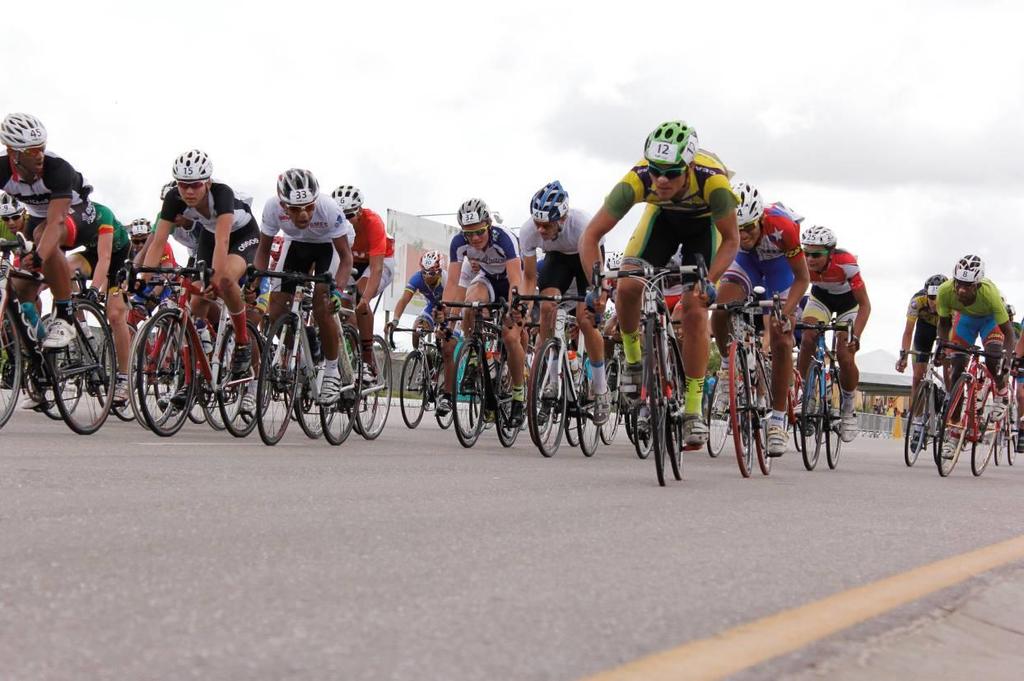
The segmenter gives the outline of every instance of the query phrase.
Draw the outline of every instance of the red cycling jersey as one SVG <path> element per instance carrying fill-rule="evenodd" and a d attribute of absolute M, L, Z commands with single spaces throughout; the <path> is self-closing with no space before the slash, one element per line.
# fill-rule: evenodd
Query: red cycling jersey
<path fill-rule="evenodd" d="M 367 208 L 362 208 L 357 216 L 351 221 L 355 230 L 356 236 L 352 245 L 353 261 L 358 264 L 368 262 L 370 257 L 384 255 L 387 259 L 394 256 L 394 239 L 387 236 L 384 223 L 378 214 Z"/>
<path fill-rule="evenodd" d="M 813 288 L 820 289 L 831 295 L 839 295 L 859 289 L 865 286 L 860 274 L 860 269 L 855 256 L 847 251 L 836 249 L 831 253 L 827 267 L 821 272 L 810 271 L 810 280 Z"/>
<path fill-rule="evenodd" d="M 169 268 L 177 267 L 177 265 L 173 250 L 170 244 L 165 242 L 164 248 L 164 252 L 160 260 L 160 267 Z"/>

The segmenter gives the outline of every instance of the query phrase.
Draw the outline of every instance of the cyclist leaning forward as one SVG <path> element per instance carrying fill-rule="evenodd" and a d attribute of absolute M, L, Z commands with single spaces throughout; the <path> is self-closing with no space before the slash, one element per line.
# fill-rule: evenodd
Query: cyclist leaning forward
<path fill-rule="evenodd" d="M 708 265 L 708 287 L 699 291 L 695 277 L 684 277 L 683 312 L 683 332 L 687 340 L 683 352 L 686 392 L 684 414 L 685 441 L 691 448 L 705 444 L 709 433 L 702 417 L 702 393 L 710 350 L 707 305 L 715 300 L 715 285 L 734 260 L 739 246 L 736 211 L 738 200 L 730 186 L 727 168 L 713 153 L 698 149 L 697 132 L 683 121 L 669 121 L 659 126 L 647 137 L 643 159 L 613 188 L 580 239 L 581 260 L 588 274 L 601 260 L 599 240 L 614 228 L 635 203 L 649 204 L 627 245 L 622 270 L 641 269 L 638 258 L 660 268 L 681 248 L 683 265 L 693 265 L 700 254 Z M 632 278 L 619 281 L 616 306 L 626 362 L 619 386 L 624 394 L 636 399 L 642 379 L 642 353 L 639 330 L 643 282 Z"/>
<path fill-rule="evenodd" d="M 342 304 L 342 292 L 348 280 L 352 263 L 351 242 L 355 233 L 338 205 L 332 198 L 320 194 L 318 181 L 308 169 L 289 169 L 278 177 L 277 196 L 268 199 L 265 205 L 254 266 L 258 269 L 267 270 L 272 245 L 277 234 L 283 232 L 285 237 L 274 271 L 320 274 L 329 273 L 335 277 L 336 288 L 328 297 L 328 285 L 316 284 L 314 288 L 313 313 L 322 340 L 324 360 L 323 375 L 319 400 L 323 404 L 330 404 L 338 400 L 341 383 L 338 365 L 340 346 L 340 329 L 337 316 Z M 268 310 L 271 320 L 275 320 L 287 311 L 296 288 L 296 282 L 282 281 L 280 290 L 270 293 Z"/>
<path fill-rule="evenodd" d="M 746 183 L 735 183 L 732 188 L 741 201 L 737 211 L 739 225 L 740 251 L 735 260 L 723 276 L 718 292 L 718 302 L 723 303 L 745 300 L 751 296 L 755 286 L 763 286 L 766 300 L 778 294 L 782 301 L 782 320 L 770 319 L 769 335 L 772 357 L 772 412 L 767 429 L 767 447 L 770 456 L 782 456 L 787 449 L 788 441 L 785 418 L 787 395 L 793 371 L 792 355 L 797 307 L 810 282 L 810 275 L 800 244 L 799 217 L 780 203 L 765 206 L 757 189 Z M 728 376 L 729 312 L 716 309 L 711 318 L 713 331 L 722 359 L 722 376 Z M 722 390 L 717 393 L 724 397 L 728 391 Z"/>
<path fill-rule="evenodd" d="M 859 373 L 854 356 L 860 347 L 860 338 L 870 314 L 871 305 L 856 257 L 847 251 L 836 248 L 837 240 L 832 230 L 823 226 L 813 226 L 804 231 L 801 242 L 811 277 L 811 293 L 803 312 L 804 324 L 828 323 L 835 314 L 838 323 L 852 322 L 852 331 L 837 331 L 837 356 L 840 372 L 841 406 L 841 437 L 844 442 L 851 442 L 857 435 L 857 421 L 854 412 L 854 394 L 859 381 Z M 805 376 L 816 347 L 818 332 L 806 328 L 802 333 L 798 362 L 798 370 L 801 376 Z"/>
<path fill-rule="evenodd" d="M 212 163 L 206 153 L 195 149 L 178 156 L 171 170 L 177 184 L 165 196 L 153 238 L 145 253 L 144 266 L 158 267 L 169 235 L 177 224 L 198 223 L 201 228 L 195 257 L 213 268 L 213 283 L 226 304 L 236 339 L 230 370 L 236 376 L 249 371 L 251 361 L 251 350 L 246 323 L 246 311 L 239 282 L 253 258 L 259 241 L 258 225 L 248 203 L 237 196 L 230 186 L 212 180 Z"/>
<path fill-rule="evenodd" d="M 575 282 L 577 291 L 587 291 L 589 278 L 584 270 L 579 254 L 579 240 L 591 218 L 587 212 L 568 206 L 568 195 L 559 181 L 553 181 L 536 192 L 530 201 L 531 216 L 520 229 L 519 236 L 523 261 L 523 290 L 530 293 L 538 286 L 541 295 L 550 296 L 566 293 Z M 603 342 L 600 331 L 592 315 L 585 316 L 585 304 L 579 303 L 576 307 L 576 315 L 589 358 L 594 396 L 593 417 L 594 424 L 600 425 L 607 421 L 610 409 L 610 397 L 606 380 Z M 540 322 L 536 346 L 539 352 L 542 345 L 553 333 L 557 303 L 546 301 L 540 304 Z M 553 357 L 548 372 L 548 383 L 544 388 L 544 397 L 553 399 L 557 396 L 558 357 Z M 543 267 L 538 280 L 537 255 L 538 247 L 544 254 Z"/>
<path fill-rule="evenodd" d="M 420 335 L 431 331 L 435 328 L 434 312 L 442 298 L 447 279 L 446 264 L 443 254 L 435 249 L 424 252 L 420 259 L 419 268 L 408 281 L 402 296 L 395 305 L 393 319 L 389 322 L 387 336 L 391 336 L 391 330 L 397 327 L 406 308 L 417 292 L 427 301 L 425 307 L 413 322 L 412 342 L 414 350 L 419 348 Z"/>
<path fill-rule="evenodd" d="M 362 205 L 364 200 L 360 190 L 352 185 L 341 185 L 332 192 L 332 198 L 336 201 L 355 230 L 355 239 L 352 245 L 353 267 L 356 271 L 349 283 L 354 283 L 357 288 L 355 311 L 357 327 L 359 331 L 363 364 L 363 382 L 376 383 L 376 369 L 373 348 L 374 315 L 370 302 L 384 291 L 392 282 L 395 265 L 394 260 L 394 239 L 387 235 L 384 223 L 378 214 Z M 347 292 L 342 299 L 348 300 Z"/>
<path fill-rule="evenodd" d="M 992 404 L 993 419 L 1000 418 L 1007 405 L 1006 373 L 998 371 L 1006 345 L 1005 340 L 1014 338 L 1014 332 L 1006 306 L 996 285 L 985 277 L 985 267 L 978 255 L 966 255 L 957 262 L 952 278 L 939 286 L 937 293 L 938 337 L 961 347 L 970 348 L 980 336 L 985 351 L 992 354 L 984 359 L 995 381 L 996 388 Z M 938 359 L 943 364 L 948 360 L 951 366 L 948 389 L 954 384 L 966 367 L 967 356 L 948 349 Z M 943 458 L 952 458 L 956 437 L 946 438 L 942 453 Z"/>
<path fill-rule="evenodd" d="M 937 295 L 939 287 L 948 278 L 941 274 L 935 274 L 926 280 L 924 287 L 912 296 L 908 306 L 906 322 L 899 355 L 895 368 L 900 374 L 906 370 L 908 356 L 912 354 L 913 362 L 911 396 L 916 395 L 917 388 L 925 373 L 937 335 L 938 316 L 937 311 Z M 913 414 L 911 427 L 914 434 L 923 427 L 923 420 L 919 415 Z M 916 446 L 917 437 L 912 435 L 911 440 Z"/>
<path fill-rule="evenodd" d="M 487 204 L 481 199 L 472 198 L 466 201 L 458 208 L 457 219 L 462 231 L 450 241 L 448 277 L 443 296 L 443 302 L 474 302 L 489 303 L 501 300 L 510 301 L 510 290 L 521 288 L 522 280 L 521 262 L 517 250 L 515 237 L 503 227 L 494 225 Z M 512 397 L 510 424 L 517 427 L 523 423 L 525 412 L 525 355 L 522 344 L 521 321 L 517 312 L 511 310 L 505 317 L 502 339 L 507 353 L 512 383 Z M 444 345 L 445 392 L 438 402 L 437 412 L 443 416 L 452 410 L 456 370 L 454 363 L 455 338 L 449 338 Z M 472 334 L 475 322 L 475 310 L 463 308 L 461 325 L 464 333 Z"/>

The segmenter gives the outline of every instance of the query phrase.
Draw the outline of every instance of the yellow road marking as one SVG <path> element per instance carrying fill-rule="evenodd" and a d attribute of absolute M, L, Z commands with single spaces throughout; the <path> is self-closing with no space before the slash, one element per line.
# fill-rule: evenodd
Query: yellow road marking
<path fill-rule="evenodd" d="M 695 641 L 635 661 L 588 678 L 586 681 L 682 681 L 720 679 L 800 648 L 854 625 L 998 567 L 1024 559 L 1024 535 L 939 561 L 858 587 L 727 630 L 709 638 Z"/>

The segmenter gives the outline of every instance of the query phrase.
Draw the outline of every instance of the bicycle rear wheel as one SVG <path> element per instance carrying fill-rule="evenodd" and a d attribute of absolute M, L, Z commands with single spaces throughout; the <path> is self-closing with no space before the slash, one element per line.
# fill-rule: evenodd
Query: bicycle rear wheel
<path fill-rule="evenodd" d="M 251 359 L 251 366 L 246 376 L 236 378 L 230 375 L 230 368 L 235 341 L 234 327 L 229 324 L 226 328 L 224 341 L 220 345 L 220 370 L 221 374 L 220 389 L 216 392 L 218 408 L 225 428 L 234 437 L 243 438 L 249 435 L 256 426 L 257 416 L 256 396 L 262 345 L 260 333 L 254 324 L 247 323 L 247 333 Z"/>
<path fill-rule="evenodd" d="M 668 446 L 668 454 L 675 480 L 682 481 L 682 453 L 684 445 L 683 420 L 685 393 L 685 377 L 679 344 L 674 335 L 670 335 L 668 339 L 669 349 L 668 365 L 671 376 L 664 377 L 664 386 L 663 393 L 666 398 L 666 442 Z"/>
<path fill-rule="evenodd" d="M 264 347 L 264 359 L 259 368 L 257 392 L 257 423 L 260 436 L 264 443 L 271 446 L 277 444 L 284 435 L 288 427 L 298 386 L 298 357 L 295 349 L 298 344 L 299 321 L 296 315 L 288 313 L 276 319 L 268 332 Z"/>
<path fill-rule="evenodd" d="M 17 404 L 23 380 L 24 360 L 22 352 L 21 341 L 15 321 L 8 309 L 3 309 L 0 313 L 2 317 L 0 321 L 0 429 L 4 426 L 11 417 Z"/>
<path fill-rule="evenodd" d="M 765 357 L 758 351 L 755 355 L 755 363 L 751 370 L 751 375 L 755 379 L 753 384 L 755 388 L 753 395 L 754 409 L 752 410 L 754 439 L 757 461 L 761 473 L 766 476 L 770 475 L 773 458 L 768 455 L 766 439 L 766 426 L 770 407 L 773 403 L 773 396 L 771 386 L 770 370 Z"/>
<path fill-rule="evenodd" d="M 415 429 L 422 420 L 426 405 L 429 392 L 427 374 L 424 364 L 424 358 L 420 350 L 413 350 L 406 357 L 403 363 L 399 389 L 400 410 L 404 422 L 409 429 Z"/>
<path fill-rule="evenodd" d="M 663 390 L 663 377 L 662 373 L 663 359 L 659 340 L 652 320 L 646 320 L 644 334 L 644 387 L 638 419 L 638 427 L 642 424 L 645 416 L 642 411 L 646 408 L 646 416 L 651 435 L 651 449 L 654 455 L 657 478 L 660 486 L 666 486 L 665 468 L 665 460 L 670 445 L 666 440 L 667 433 L 665 412 L 666 408 Z"/>
<path fill-rule="evenodd" d="M 48 365 L 56 387 L 55 394 L 57 406 L 65 422 L 74 432 L 84 435 L 95 433 L 104 423 L 111 409 L 116 378 L 115 350 L 111 331 L 102 308 L 91 302 L 83 300 L 77 301 L 74 323 L 77 333 L 76 337 L 66 348 L 47 352 Z"/>
<path fill-rule="evenodd" d="M 613 444 L 623 416 L 619 401 L 618 382 L 619 365 L 615 357 L 606 361 L 606 379 L 609 391 L 610 405 L 610 411 L 608 419 L 600 428 L 600 439 L 607 447 Z"/>
<path fill-rule="evenodd" d="M 722 400 L 719 396 L 728 394 L 728 385 L 723 385 L 723 381 L 716 380 L 705 400 L 705 418 L 709 431 L 709 438 L 707 444 L 707 450 L 710 458 L 717 458 L 723 450 L 730 433 L 730 414 L 727 400 Z"/>
<path fill-rule="evenodd" d="M 588 373 L 585 369 L 581 376 L 581 381 L 578 391 L 577 417 L 576 424 L 579 445 L 585 457 L 592 457 L 596 452 L 600 438 L 600 427 L 594 424 L 591 412 L 593 401 L 589 399 L 590 389 L 590 381 Z M 582 366 L 587 367 L 585 359 Z"/>
<path fill-rule="evenodd" d="M 358 378 L 361 374 L 361 358 L 356 330 L 350 325 L 343 325 L 341 341 L 339 345 L 339 369 L 343 385 L 348 387 L 341 392 L 338 400 L 332 404 L 319 406 L 322 430 L 325 438 L 330 444 L 336 446 L 342 444 L 352 432 L 355 422 L 354 413 L 357 403 Z"/>
<path fill-rule="evenodd" d="M 558 451 L 564 430 L 562 423 L 565 418 L 567 398 L 566 386 L 559 376 L 552 376 L 550 372 L 551 365 L 559 361 L 560 341 L 555 338 L 549 338 L 542 347 L 531 367 L 530 383 L 527 398 L 527 417 L 531 438 L 543 456 L 551 457 Z M 556 398 L 544 399 L 543 395 L 544 387 L 551 381 L 557 381 L 558 392 Z"/>
<path fill-rule="evenodd" d="M 430 396 L 430 403 L 435 411 L 435 418 L 440 428 L 447 429 L 451 427 L 454 416 L 454 408 L 443 415 L 439 414 L 436 409 L 437 401 L 445 390 L 444 383 L 444 374 L 445 370 L 442 353 L 436 346 L 430 345 L 424 352 L 425 363 L 429 370 Z"/>
<path fill-rule="evenodd" d="M 467 340 L 462 345 L 455 359 L 456 376 L 453 411 L 455 412 L 454 421 L 456 437 L 463 447 L 470 448 L 475 444 L 483 428 L 484 390 L 484 380 L 483 375 L 485 360 L 479 343 L 475 340 Z"/>
<path fill-rule="evenodd" d="M 360 385 L 361 397 L 356 415 L 358 420 L 359 432 L 367 440 L 376 439 L 384 429 L 390 409 L 392 393 L 392 372 L 390 352 L 383 338 L 377 334 L 373 336 L 374 382 L 368 386 Z"/>

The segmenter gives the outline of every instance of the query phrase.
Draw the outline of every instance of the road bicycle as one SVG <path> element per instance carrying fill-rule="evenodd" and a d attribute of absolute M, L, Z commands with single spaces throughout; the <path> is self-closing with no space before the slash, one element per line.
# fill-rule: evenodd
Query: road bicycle
<path fill-rule="evenodd" d="M 942 411 L 946 396 L 944 379 L 931 352 L 923 353 L 927 359 L 925 371 L 912 397 L 909 415 L 904 434 L 904 461 L 909 468 L 916 463 L 920 452 L 930 448 L 934 459 L 937 454 Z"/>
<path fill-rule="evenodd" d="M 839 332 L 847 332 L 851 326 L 849 322 L 817 323 L 801 323 L 795 328 L 806 331 L 817 332 L 815 348 L 805 377 L 802 383 L 803 391 L 800 414 L 798 418 L 801 441 L 801 453 L 806 470 L 813 472 L 820 458 L 821 448 L 825 446 L 828 468 L 834 470 L 838 464 L 842 442 L 840 435 L 841 417 L 841 391 L 839 377 L 839 365 L 837 357 L 837 340 Z M 825 333 L 831 332 L 831 342 L 826 344 Z"/>
<path fill-rule="evenodd" d="M 444 417 L 436 411 L 437 403 L 443 392 L 443 354 L 436 341 L 434 332 L 421 329 L 391 327 L 388 340 L 390 347 L 395 351 L 394 332 L 419 332 L 419 346 L 408 353 L 403 362 L 399 387 L 399 402 L 403 420 L 408 428 L 413 429 L 417 428 L 421 421 L 425 412 L 432 411 L 439 426 L 443 429 L 450 427 L 454 416 L 450 410 Z"/>

